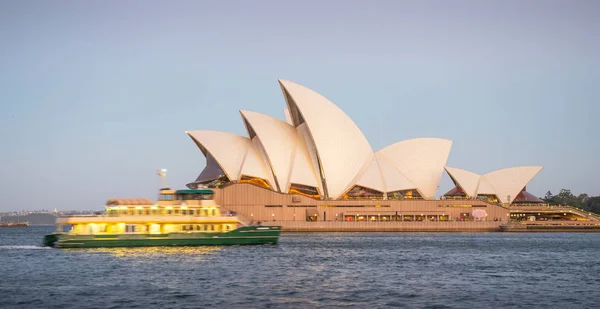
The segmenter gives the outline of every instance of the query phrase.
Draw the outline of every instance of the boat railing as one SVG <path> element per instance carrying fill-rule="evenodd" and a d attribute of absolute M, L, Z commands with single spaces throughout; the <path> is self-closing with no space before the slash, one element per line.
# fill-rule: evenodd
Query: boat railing
<path fill-rule="evenodd" d="M 92 214 L 72 214 L 70 215 L 60 215 L 56 217 L 59 218 L 65 218 L 82 217 L 106 217 L 106 215 Z"/>

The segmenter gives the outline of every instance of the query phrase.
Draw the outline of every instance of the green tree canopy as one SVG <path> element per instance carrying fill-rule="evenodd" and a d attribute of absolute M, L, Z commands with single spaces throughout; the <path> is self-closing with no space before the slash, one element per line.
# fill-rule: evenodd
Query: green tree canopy
<path fill-rule="evenodd" d="M 551 205 L 562 205 L 571 206 L 583 209 L 587 211 L 596 213 L 600 213 L 600 196 L 590 197 L 587 193 L 582 193 L 576 196 L 568 189 L 561 189 L 557 195 L 553 195 L 549 190 L 542 199 L 545 202 Z"/>

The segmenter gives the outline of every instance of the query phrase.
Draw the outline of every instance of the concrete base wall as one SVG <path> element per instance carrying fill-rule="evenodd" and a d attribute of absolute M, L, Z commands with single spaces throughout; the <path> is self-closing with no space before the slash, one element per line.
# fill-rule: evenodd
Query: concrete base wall
<path fill-rule="evenodd" d="M 269 221 L 262 224 L 267 225 L 275 225 L 282 226 L 283 232 L 500 232 L 500 223 L 487 221 L 479 222 L 304 222 L 282 221 Z"/>
<path fill-rule="evenodd" d="M 214 201 L 225 211 L 234 211 L 246 221 L 260 221 L 266 224 L 275 220 L 292 224 L 300 224 L 304 223 L 314 226 L 319 223 L 325 222 L 327 226 L 335 226 L 336 222 L 348 224 L 353 222 L 359 224 L 381 224 L 387 228 L 399 223 L 397 230 L 404 223 L 391 220 L 393 216 L 401 217 L 408 216 L 412 218 L 412 222 L 404 222 L 407 227 L 413 227 L 417 224 L 424 224 L 428 230 L 427 224 L 446 224 L 448 229 L 454 229 L 453 224 L 463 224 L 474 220 L 474 210 L 484 211 L 485 217 L 479 218 L 492 226 L 498 226 L 509 221 L 509 209 L 483 201 L 471 199 L 453 200 L 449 199 L 439 200 L 404 199 L 400 200 L 319 200 L 299 195 L 283 194 L 249 184 L 242 183 L 229 185 L 222 189 L 213 189 L 215 193 Z M 417 217 L 426 217 L 426 221 L 417 220 Z M 467 215 L 467 222 L 462 221 Z M 384 217 L 384 222 L 377 222 Z M 399 221 L 408 221 L 403 218 Z"/>

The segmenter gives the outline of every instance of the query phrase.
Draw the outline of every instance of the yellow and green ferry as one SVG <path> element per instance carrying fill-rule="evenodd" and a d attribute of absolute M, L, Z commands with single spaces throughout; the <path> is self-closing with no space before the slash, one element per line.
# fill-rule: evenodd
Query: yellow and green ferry
<path fill-rule="evenodd" d="M 233 213 L 222 214 L 219 206 L 213 201 L 213 190 L 172 190 L 167 188 L 159 190 L 159 200 L 155 203 L 148 199 L 111 199 L 106 202 L 105 213 L 101 215 L 60 217 L 56 219 L 57 231 L 44 237 L 44 245 L 59 248 L 123 247 L 159 246 L 241 245 L 277 244 L 281 230 L 279 226 L 248 225 Z"/>

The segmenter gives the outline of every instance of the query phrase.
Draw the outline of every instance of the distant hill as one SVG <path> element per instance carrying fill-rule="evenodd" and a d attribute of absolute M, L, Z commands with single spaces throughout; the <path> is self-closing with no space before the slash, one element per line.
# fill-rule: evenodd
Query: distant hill
<path fill-rule="evenodd" d="M 33 214 L 18 216 L 4 216 L 0 218 L 0 222 L 7 222 L 28 221 L 32 225 L 54 225 L 56 221 L 56 216 L 52 214 L 37 213 Z"/>

